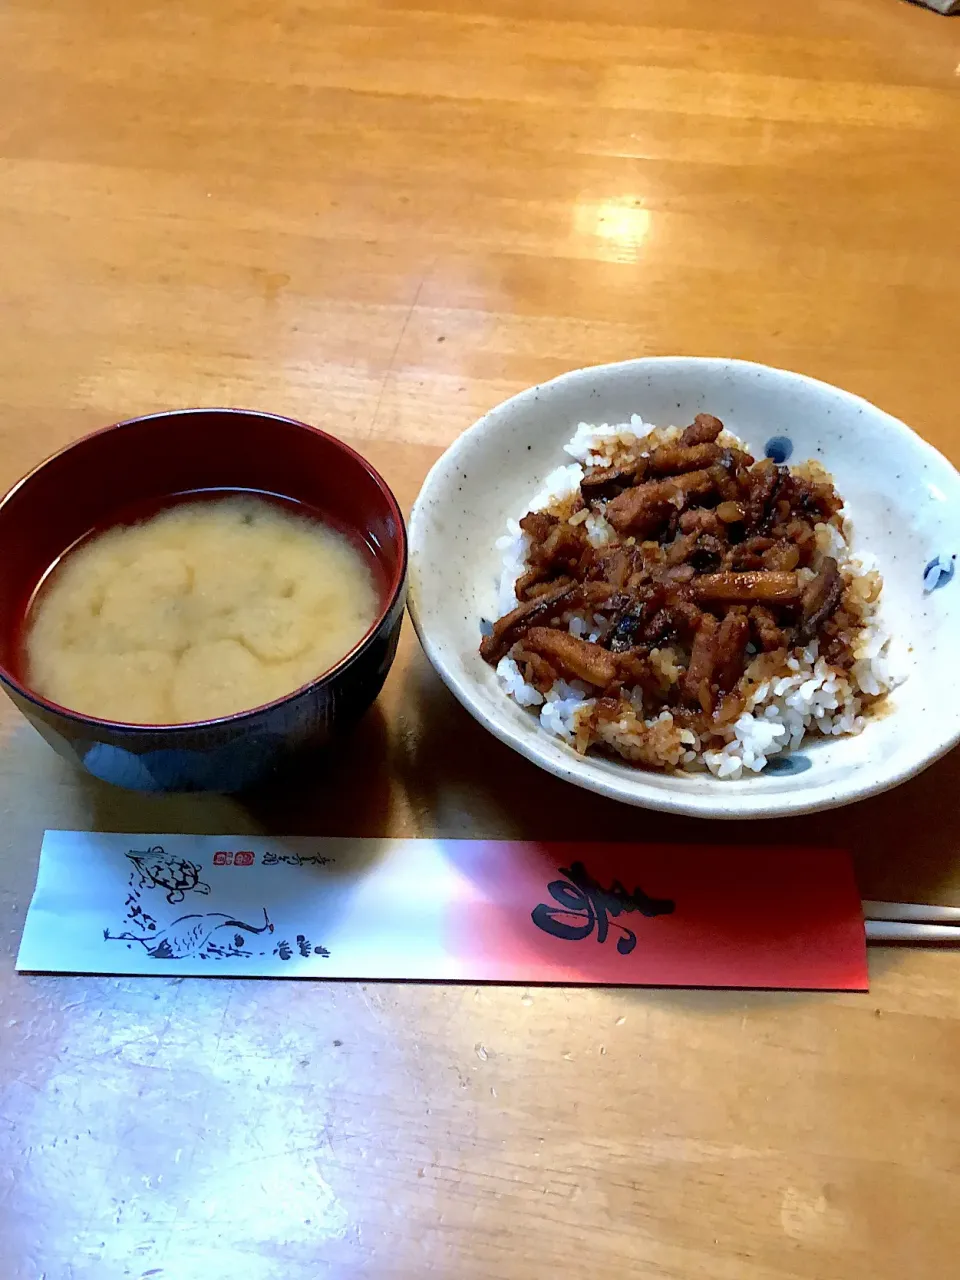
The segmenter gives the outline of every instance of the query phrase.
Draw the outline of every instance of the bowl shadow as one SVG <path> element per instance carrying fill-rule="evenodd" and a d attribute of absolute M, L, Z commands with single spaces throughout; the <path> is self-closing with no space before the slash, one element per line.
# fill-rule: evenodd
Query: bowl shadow
<path fill-rule="evenodd" d="M 390 834 L 391 794 L 389 724 L 380 703 L 375 703 L 351 730 L 338 735 L 329 745 L 297 761 L 279 777 L 237 797 L 263 831 L 280 835 L 376 837 Z"/>

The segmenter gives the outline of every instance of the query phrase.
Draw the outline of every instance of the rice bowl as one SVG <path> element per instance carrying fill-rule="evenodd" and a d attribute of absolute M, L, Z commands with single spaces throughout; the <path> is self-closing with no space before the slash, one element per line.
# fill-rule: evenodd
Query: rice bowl
<path fill-rule="evenodd" d="M 555 776 L 622 802 L 680 814 L 727 819 L 781 816 L 828 809 L 887 790 L 926 767 L 960 741 L 960 685 L 955 678 L 955 636 L 960 633 L 960 575 L 953 574 L 960 543 L 960 479 L 951 464 L 905 425 L 857 396 L 801 375 L 741 361 L 664 356 L 580 369 L 523 392 L 493 409 L 454 442 L 429 473 L 411 515 L 411 615 L 428 660 L 464 707 L 497 738 Z M 689 422 L 705 409 L 715 414 L 761 459 L 770 443 L 792 445 L 794 459 L 816 458 L 833 477 L 854 525 L 850 552 L 867 567 L 873 555 L 882 572 L 877 639 L 890 630 L 888 675 L 895 687 L 869 715 L 861 732 L 808 735 L 799 749 L 768 754 L 766 768 L 720 779 L 707 768 L 666 771 L 634 768 L 623 760 L 592 751 L 584 755 L 541 724 L 542 706 L 531 711 L 506 694 L 495 670 L 479 655 L 480 621 L 497 619 L 505 547 L 495 545 L 559 464 L 576 462 L 562 451 L 581 423 L 629 423 L 632 414 L 661 425 Z"/>

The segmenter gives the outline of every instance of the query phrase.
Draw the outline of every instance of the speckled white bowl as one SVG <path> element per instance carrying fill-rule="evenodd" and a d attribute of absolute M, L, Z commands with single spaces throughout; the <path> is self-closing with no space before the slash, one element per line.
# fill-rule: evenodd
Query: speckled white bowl
<path fill-rule="evenodd" d="M 861 398 L 801 375 L 732 359 L 652 358 L 577 370 L 515 396 L 488 413 L 453 444 L 429 472 L 410 520 L 410 612 L 428 659 L 461 703 L 497 737 L 546 770 L 573 783 L 621 801 L 660 810 L 712 818 L 774 817 L 832 808 L 887 790 L 924 769 L 960 741 L 960 683 L 954 670 L 960 634 L 960 575 L 954 572 L 960 545 L 960 476 L 945 458 L 903 424 Z M 760 456 L 792 445 L 791 462 L 817 456 L 833 474 L 855 526 L 854 546 L 875 553 L 884 577 L 884 616 L 897 630 L 896 658 L 906 679 L 892 694 L 889 712 L 871 721 L 859 736 L 805 742 L 800 752 L 742 781 L 718 780 L 709 775 L 662 775 L 597 757 L 580 757 L 502 692 L 492 669 L 479 658 L 480 621 L 495 617 L 500 555 L 495 546 L 508 518 L 521 516 L 546 473 L 568 459 L 561 450 L 580 422 L 626 422 L 633 412 L 658 425 L 687 424 L 701 410 L 716 414 Z"/>

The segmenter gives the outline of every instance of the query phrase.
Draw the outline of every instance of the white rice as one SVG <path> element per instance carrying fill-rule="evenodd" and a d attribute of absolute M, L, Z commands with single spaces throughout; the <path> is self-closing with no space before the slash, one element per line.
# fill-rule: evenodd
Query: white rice
<path fill-rule="evenodd" d="M 727 728 L 725 745 L 703 750 L 696 733 L 675 726 L 669 709 L 645 721 L 640 715 L 597 726 L 600 739 L 627 758 L 645 762 L 644 744 L 653 729 L 661 746 L 666 743 L 677 768 L 688 771 L 708 770 L 719 779 L 733 780 L 761 772 L 771 758 L 795 750 L 810 732 L 828 736 L 859 733 L 864 725 L 864 697 L 871 699 L 888 691 L 897 683 L 890 671 L 888 631 L 883 627 L 877 600 L 864 606 L 865 625 L 857 639 L 854 664 L 847 675 L 820 659 L 816 640 L 787 658 L 787 673 L 763 682 L 753 692 L 737 720 Z M 580 424 L 564 451 L 576 461 L 552 471 L 522 513 L 558 507 L 576 494 L 587 467 L 606 465 L 625 452 L 639 458 L 656 446 L 677 440 L 681 427 L 657 428 L 634 415 L 628 424 Z M 504 691 L 522 706 L 537 709 L 542 729 L 576 746 L 581 718 L 595 705 L 587 685 L 558 679 L 545 695 L 524 680 L 518 664 L 507 655 L 495 669 Z M 851 550 L 852 525 L 847 515 L 816 527 L 819 554 L 835 556 L 844 574 L 862 576 L 877 570 L 872 556 Z M 530 540 L 515 519 L 508 522 L 507 533 L 496 542 L 503 556 L 498 598 L 499 617 L 516 607 L 515 582 L 525 569 Z M 601 616 L 570 615 L 566 621 L 572 634 L 590 640 L 599 639 L 610 623 Z M 574 518 L 585 524 L 590 542 L 599 547 L 617 536 L 601 515 L 583 516 L 582 511 Z M 746 446 L 726 430 L 718 438 L 723 446 Z M 636 710 L 643 710 L 639 689 L 629 692 Z"/>

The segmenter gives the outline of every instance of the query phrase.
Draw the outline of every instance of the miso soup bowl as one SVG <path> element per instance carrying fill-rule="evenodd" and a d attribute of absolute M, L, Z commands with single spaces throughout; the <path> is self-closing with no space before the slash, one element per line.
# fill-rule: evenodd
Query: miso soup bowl
<path fill-rule="evenodd" d="M 238 791 L 262 783 L 349 728 L 375 700 L 394 658 L 403 615 L 407 558 L 406 532 L 399 506 L 383 478 L 354 450 L 323 431 L 284 417 L 236 409 L 191 409 L 130 419 L 85 437 L 43 462 L 0 499 L 0 682 L 11 699 L 53 748 L 91 774 L 123 788 L 145 791 Z M 281 699 L 224 718 L 172 725 L 127 724 L 76 713 L 41 696 L 25 683 L 20 649 L 27 606 L 45 574 L 70 547 L 93 530 L 114 524 L 139 505 L 218 490 L 247 490 L 296 500 L 365 544 L 375 562 L 381 592 L 379 613 L 363 639 L 334 666 Z"/>

